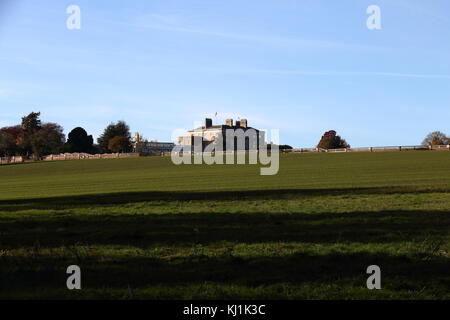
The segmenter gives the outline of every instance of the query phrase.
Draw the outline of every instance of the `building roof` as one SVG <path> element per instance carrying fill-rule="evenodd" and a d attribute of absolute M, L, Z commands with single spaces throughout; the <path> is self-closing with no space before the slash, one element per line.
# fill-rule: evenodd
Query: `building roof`
<path fill-rule="evenodd" d="M 187 131 L 189 132 L 200 131 L 204 131 L 222 129 L 235 129 L 233 130 L 240 129 L 246 129 L 244 130 L 253 129 L 259 132 L 259 130 L 252 127 L 233 126 L 223 125 L 215 125 L 208 127 L 203 126 Z"/>

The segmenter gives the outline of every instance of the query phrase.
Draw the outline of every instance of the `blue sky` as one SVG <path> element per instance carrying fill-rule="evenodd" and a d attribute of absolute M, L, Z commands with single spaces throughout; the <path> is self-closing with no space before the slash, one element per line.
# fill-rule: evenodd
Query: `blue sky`
<path fill-rule="evenodd" d="M 400 145 L 419 144 L 428 132 L 438 130 L 450 133 L 450 2 L 443 0 L 424 1 L 420 0 L 276 0 L 183 0 L 123 1 L 83 0 L 64 1 L 0 0 L 0 127 L 20 122 L 20 117 L 32 111 L 42 111 L 42 120 L 61 123 L 67 133 L 76 126 L 82 126 L 96 138 L 111 121 L 126 120 L 133 131 L 140 131 L 146 138 L 162 141 L 170 140 L 174 129 L 189 129 L 207 116 L 213 117 L 215 122 L 221 122 L 226 118 L 247 118 L 253 127 L 268 129 L 280 129 L 280 141 L 298 147 L 311 147 L 317 143 L 324 131 L 334 129 L 353 146 Z M 382 30 L 368 30 L 366 8 L 374 4 L 380 6 L 382 15 Z M 68 30 L 66 8 L 73 3 L 81 8 L 81 30 Z"/>

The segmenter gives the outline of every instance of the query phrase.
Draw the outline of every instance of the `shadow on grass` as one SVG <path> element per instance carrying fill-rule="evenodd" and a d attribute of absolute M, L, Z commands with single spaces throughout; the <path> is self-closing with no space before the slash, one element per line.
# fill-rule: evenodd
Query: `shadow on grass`
<path fill-rule="evenodd" d="M 151 201 L 179 201 L 202 200 L 218 201 L 237 200 L 280 199 L 292 197 L 312 197 L 329 196 L 387 194 L 385 195 L 400 194 L 447 193 L 450 193 L 450 187 L 435 187 L 429 188 L 404 186 L 406 187 L 383 187 L 349 188 L 313 189 L 280 189 L 258 190 L 226 191 L 189 192 L 181 191 L 158 191 L 126 192 L 102 194 L 93 194 L 55 197 L 24 199 L 0 200 L 0 211 L 14 211 L 32 209 L 51 209 L 56 210 L 68 207 L 86 207 L 104 205 L 113 205 L 129 203 L 135 203 Z"/>
<path fill-rule="evenodd" d="M 404 256 L 392 256 L 384 253 L 376 254 L 357 252 L 352 254 L 336 253 L 324 255 L 299 253 L 281 256 L 266 256 L 246 257 L 236 256 L 232 252 L 215 257 L 198 255 L 179 258 L 149 258 L 136 256 L 114 261 L 105 261 L 89 259 L 81 261 L 48 257 L 37 259 L 29 257 L 29 261 L 5 259 L 0 267 L 0 280 L 1 288 L 21 288 L 24 292 L 37 288 L 43 291 L 49 288 L 63 288 L 67 277 L 65 271 L 68 265 L 75 263 L 81 266 L 83 273 L 83 288 L 142 288 L 159 285 L 169 288 L 178 285 L 198 285 L 206 282 L 220 284 L 228 284 L 252 287 L 267 286 L 279 284 L 300 285 L 305 283 L 326 284 L 344 284 L 364 289 L 367 277 L 366 270 L 369 265 L 380 265 L 383 273 L 383 286 L 394 290 L 419 291 L 431 290 L 435 293 L 447 294 L 450 287 L 450 266 L 448 258 L 436 258 L 430 261 L 425 261 Z"/>
<path fill-rule="evenodd" d="M 199 200 L 278 199 L 293 196 L 306 196 L 436 192 L 406 188 L 367 188 L 359 189 L 297 190 L 280 190 L 229 192 L 187 193 L 151 192 L 66 197 L 32 200 L 0 201 L 0 212 L 39 208 L 56 210 L 66 208 L 93 207 L 93 214 L 66 214 L 28 215 L 25 219 L 3 217 L 0 221 L 0 249 L 37 248 L 32 253 L 14 256 L 0 255 L 0 290 L 14 289 L 23 292 L 64 288 L 67 276 L 65 272 L 68 265 L 79 264 L 83 271 L 83 287 L 88 288 L 141 288 L 160 285 L 170 291 L 171 286 L 186 286 L 207 283 L 240 285 L 250 287 L 277 285 L 283 290 L 284 284 L 299 285 L 310 283 L 314 285 L 327 285 L 337 283 L 359 288 L 365 288 L 367 266 L 375 264 L 382 268 L 384 284 L 393 290 L 418 293 L 436 298 L 448 294 L 450 286 L 450 265 L 448 257 L 434 255 L 430 258 L 419 255 L 391 255 L 386 252 L 373 254 L 365 251 L 313 253 L 284 252 L 278 256 L 275 249 L 279 246 L 302 243 L 315 244 L 362 244 L 438 240 L 447 241 L 450 230 L 450 211 L 425 211 L 417 210 L 307 214 L 303 213 L 216 213 L 150 214 L 95 214 L 95 206 L 165 200 L 172 201 Z M 79 255 L 73 254 L 73 258 L 54 255 L 39 255 L 39 248 L 78 247 L 96 245 L 116 245 L 126 247 L 156 248 L 172 250 L 179 246 L 184 254 L 160 257 L 147 257 L 131 250 L 127 256 L 108 256 L 108 252 Z M 242 249 L 234 249 L 234 244 L 272 244 L 271 250 L 260 249 L 253 254 Z M 202 254 L 202 244 L 218 249 L 215 255 Z M 427 254 L 433 250 L 432 245 L 423 252 Z"/>
<path fill-rule="evenodd" d="M 191 213 L 158 215 L 154 214 L 144 215 L 137 214 L 99 215 L 94 214 L 53 216 L 42 219 L 39 215 L 25 219 L 0 220 L 0 248 L 16 248 L 22 246 L 32 246 L 38 241 L 42 246 L 55 247 L 68 244 L 105 245 L 131 245 L 141 247 L 152 245 L 180 245 L 207 244 L 224 241 L 242 243 L 289 242 L 324 243 L 378 243 L 401 242 L 424 239 L 431 235 L 435 238 L 448 238 L 450 227 L 450 212 L 436 211 L 432 212 L 416 211 L 381 211 L 373 212 L 326 213 L 325 214 L 285 213 L 270 214 L 262 212 L 249 214 L 225 213 Z"/>

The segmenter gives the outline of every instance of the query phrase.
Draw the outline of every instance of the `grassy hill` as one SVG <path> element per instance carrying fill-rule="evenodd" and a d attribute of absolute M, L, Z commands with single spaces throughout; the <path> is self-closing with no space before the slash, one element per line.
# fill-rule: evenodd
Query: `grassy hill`
<path fill-rule="evenodd" d="M 126 159 L 60 161 L 0 166 L 0 298 L 103 298 L 120 299 L 209 298 L 213 299 L 242 298 L 313 299 L 450 298 L 450 152 L 401 152 L 282 155 L 279 174 L 275 176 L 259 176 L 259 165 L 175 166 L 165 157 Z M 82 291 L 66 290 L 66 268 L 73 263 L 82 268 Z M 382 269 L 382 290 L 372 292 L 366 288 L 366 268 L 374 263 Z"/>

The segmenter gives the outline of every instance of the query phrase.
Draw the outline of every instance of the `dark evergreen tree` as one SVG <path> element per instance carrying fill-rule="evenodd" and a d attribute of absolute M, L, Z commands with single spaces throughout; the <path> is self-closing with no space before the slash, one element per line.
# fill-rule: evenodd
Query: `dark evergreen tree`
<path fill-rule="evenodd" d="M 93 153 L 93 139 L 92 135 L 88 135 L 85 129 L 80 127 L 76 127 L 68 134 L 68 138 L 65 149 L 68 152 L 74 152 Z"/>
<path fill-rule="evenodd" d="M 124 137 L 128 140 L 130 147 L 131 145 L 131 135 L 129 126 L 123 121 L 119 121 L 116 123 L 112 123 L 106 127 L 102 135 L 98 139 L 98 146 L 101 152 L 110 152 L 109 148 L 108 148 L 110 140 L 115 137 Z M 129 149 L 124 151 L 126 152 L 131 151 L 131 147 Z"/>

